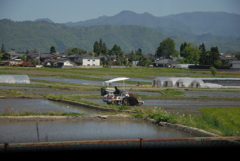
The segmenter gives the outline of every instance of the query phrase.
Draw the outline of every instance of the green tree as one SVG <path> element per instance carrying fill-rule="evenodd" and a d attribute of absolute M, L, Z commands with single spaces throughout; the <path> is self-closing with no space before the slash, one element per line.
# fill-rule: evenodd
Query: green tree
<path fill-rule="evenodd" d="M 50 49 L 50 53 L 56 53 L 56 51 L 55 46 L 51 46 Z"/>
<path fill-rule="evenodd" d="M 210 67 L 210 71 L 213 76 L 217 75 L 216 74 L 216 69 L 214 67 Z"/>
<path fill-rule="evenodd" d="M 2 54 L 6 53 L 6 51 L 4 47 L 4 44 L 2 44 L 1 48 L 1 52 Z"/>
<path fill-rule="evenodd" d="M 26 56 L 24 55 L 20 56 L 19 56 L 22 60 L 26 60 Z"/>
<path fill-rule="evenodd" d="M 108 53 L 108 49 L 105 43 L 103 43 L 101 48 L 101 52 L 104 56 L 105 55 Z"/>
<path fill-rule="evenodd" d="M 0 53 L 0 62 L 2 59 L 2 55 L 4 54 Z"/>
<path fill-rule="evenodd" d="M 162 57 L 168 59 L 170 59 L 172 55 L 172 54 L 176 53 L 175 50 L 175 43 L 173 39 L 169 38 L 166 39 L 162 41 L 157 49 L 156 53 L 156 57 Z"/>
<path fill-rule="evenodd" d="M 199 64 L 203 65 L 207 65 L 208 59 L 208 57 L 204 43 L 202 43 L 202 45 L 201 43 L 199 47 L 200 53 Z"/>
<path fill-rule="evenodd" d="M 180 55 L 181 57 L 185 57 L 184 52 L 183 52 L 185 48 L 187 45 L 187 43 L 185 42 L 181 44 L 180 49 Z"/>
<path fill-rule="evenodd" d="M 209 51 L 207 52 L 208 56 L 208 59 L 209 61 L 207 65 L 214 65 L 217 60 L 220 60 L 220 54 L 218 50 L 218 47 L 211 47 L 211 51 Z"/>
<path fill-rule="evenodd" d="M 35 66 L 38 64 L 38 60 L 37 60 L 33 58 L 31 59 L 30 59 L 27 61 Z"/>
<path fill-rule="evenodd" d="M 79 54 L 83 54 L 87 53 L 87 51 L 83 49 L 75 47 L 76 48 L 67 49 L 67 51 L 68 55 Z"/>
<path fill-rule="evenodd" d="M 106 55 L 108 53 L 108 49 L 105 43 L 101 41 L 103 40 L 101 38 L 99 42 L 97 41 L 96 40 L 93 46 L 93 49 L 94 53 L 98 54 L 96 55 L 99 56 L 101 54 Z"/>
<path fill-rule="evenodd" d="M 123 51 L 122 51 L 120 46 L 118 46 L 115 44 L 109 52 L 112 54 L 110 55 L 116 55 L 120 57 L 124 56 L 123 55 Z"/>
<path fill-rule="evenodd" d="M 100 60 L 100 64 L 102 65 L 106 65 L 106 62 L 105 57 L 102 57 Z"/>
<path fill-rule="evenodd" d="M 200 55 L 200 51 L 195 45 L 189 44 L 184 48 L 184 50 L 182 52 L 185 58 L 185 62 L 188 63 L 194 63 L 196 66 L 199 61 Z"/>
<path fill-rule="evenodd" d="M 10 54 L 8 53 L 4 53 L 2 56 L 2 60 L 9 60 L 10 58 Z"/>
<path fill-rule="evenodd" d="M 235 59 L 236 57 L 239 61 L 240 59 L 240 52 L 237 52 L 235 55 Z"/>

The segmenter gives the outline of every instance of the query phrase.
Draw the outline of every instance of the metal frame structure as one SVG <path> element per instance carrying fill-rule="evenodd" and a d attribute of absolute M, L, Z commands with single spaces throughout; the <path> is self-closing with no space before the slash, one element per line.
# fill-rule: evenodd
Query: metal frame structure
<path fill-rule="evenodd" d="M 49 142 L 40 142 L 20 143 L 8 143 L 0 144 L 0 149 L 3 148 L 5 152 L 9 151 L 11 147 L 24 147 L 43 146 L 47 146 L 66 145 L 70 145 L 97 144 L 105 144 L 124 143 L 139 143 L 139 147 L 140 149 L 143 148 L 144 143 L 153 142 L 159 142 L 157 143 L 164 142 L 171 142 L 175 141 L 180 142 L 186 141 L 190 142 L 197 141 L 203 142 L 210 141 L 227 141 L 231 142 L 232 140 L 232 143 L 237 144 L 237 147 L 240 147 L 240 136 L 226 136 L 224 137 L 197 137 L 177 138 L 158 138 L 146 139 L 142 138 L 134 139 L 126 139 L 106 140 L 95 140 L 75 141 L 69 141 Z"/>

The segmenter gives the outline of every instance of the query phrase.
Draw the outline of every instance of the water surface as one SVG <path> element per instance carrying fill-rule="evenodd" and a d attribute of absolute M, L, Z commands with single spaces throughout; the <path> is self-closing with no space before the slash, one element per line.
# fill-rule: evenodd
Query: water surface
<path fill-rule="evenodd" d="M 165 127 L 157 126 L 153 124 L 142 121 L 137 121 L 81 121 L 73 121 L 43 122 L 39 122 L 38 124 L 39 138 L 37 135 L 37 124 L 34 122 L 24 122 L 4 123 L 0 123 L 0 143 L 9 142 L 9 143 L 30 142 L 38 142 L 38 137 L 40 142 L 49 141 L 68 141 L 91 140 L 95 140 L 118 139 L 126 139 L 149 138 L 173 138 L 192 137 L 191 135 L 183 132 L 178 131 L 174 129 Z"/>
<path fill-rule="evenodd" d="M 222 108 L 239 107 L 240 109 L 240 101 L 226 100 L 195 100 L 197 99 L 191 100 L 187 100 L 169 99 L 147 99 L 142 101 L 144 101 L 144 104 L 141 106 L 136 106 L 133 108 L 143 108 L 156 107 L 160 107 L 164 109 L 168 112 L 172 112 L 182 114 L 190 114 L 199 115 L 200 113 L 199 109 L 202 108 Z M 106 104 L 100 99 L 86 99 L 88 100 L 96 102 L 102 104 Z"/>
<path fill-rule="evenodd" d="M 74 105 L 69 104 L 60 102 L 52 101 L 44 99 L 0 99 L 1 104 L 0 105 L 0 113 L 4 113 L 6 110 L 7 109 L 13 112 L 23 112 L 27 110 L 28 111 L 43 113 L 44 112 L 53 112 L 51 111 L 58 112 L 65 112 L 69 113 L 71 112 L 80 113 L 84 113 L 90 115 L 96 114 L 96 112 L 100 113 L 102 112 L 86 108 L 80 106 Z"/>
<path fill-rule="evenodd" d="M 189 97 L 198 97 L 202 96 L 213 97 L 240 97 L 240 92 L 233 92 L 217 91 L 197 91 L 193 90 L 195 91 L 191 91 L 185 90 L 186 91 L 181 90 L 177 90 L 183 92 L 187 95 L 184 96 Z"/>

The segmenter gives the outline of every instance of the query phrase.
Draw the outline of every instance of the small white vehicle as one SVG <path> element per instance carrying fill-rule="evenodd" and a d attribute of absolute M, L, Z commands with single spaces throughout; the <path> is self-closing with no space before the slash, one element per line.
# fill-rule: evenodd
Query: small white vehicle
<path fill-rule="evenodd" d="M 124 90 L 124 80 L 129 79 L 130 78 L 120 77 L 118 78 L 116 78 L 103 82 L 103 84 L 107 84 L 107 87 L 102 87 L 101 90 L 102 100 L 108 104 L 122 105 L 131 106 L 141 106 L 144 102 L 145 101 L 141 101 L 141 99 L 136 96 L 135 95 Z M 116 85 L 114 88 L 109 88 L 108 85 L 112 83 L 118 81 L 123 81 L 123 90 L 119 90 Z"/>

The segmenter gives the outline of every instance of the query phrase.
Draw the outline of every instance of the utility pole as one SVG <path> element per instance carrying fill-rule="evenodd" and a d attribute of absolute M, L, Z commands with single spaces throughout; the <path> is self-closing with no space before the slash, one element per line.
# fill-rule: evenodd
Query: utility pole
<path fill-rule="evenodd" d="M 39 59 L 38 60 L 38 65 L 40 65 L 40 52 L 38 48 Z"/>
<path fill-rule="evenodd" d="M 135 48 L 134 57 L 134 63 L 136 66 L 136 59 L 135 61 L 136 53 L 136 46 L 135 44 Z"/>
<path fill-rule="evenodd" d="M 82 27 L 81 34 L 81 47 L 83 50 L 83 29 Z"/>

